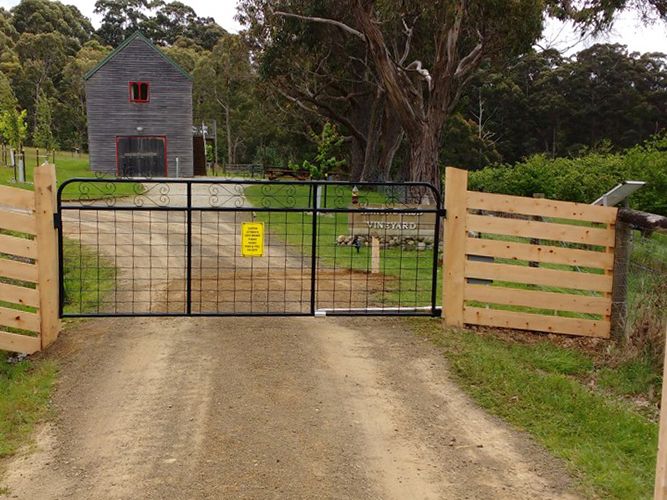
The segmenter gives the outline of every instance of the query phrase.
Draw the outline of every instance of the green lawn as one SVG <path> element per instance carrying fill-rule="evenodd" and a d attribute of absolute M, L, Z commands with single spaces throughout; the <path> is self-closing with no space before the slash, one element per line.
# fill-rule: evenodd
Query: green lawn
<path fill-rule="evenodd" d="M 630 398 L 645 389 L 650 377 L 640 363 L 626 363 L 616 367 L 606 366 L 593 356 L 574 347 L 561 347 L 547 340 L 523 342 L 521 337 L 489 333 L 480 334 L 468 331 L 443 330 L 437 323 L 419 321 L 416 328 L 442 349 L 459 383 L 483 407 L 533 436 L 555 455 L 564 459 L 580 480 L 587 495 L 603 498 L 638 499 L 652 497 L 658 427 L 653 416 L 639 410 Z"/>
<path fill-rule="evenodd" d="M 381 250 L 380 270 L 383 275 L 396 277 L 398 282 L 374 299 L 386 305 L 409 307 L 429 306 L 431 298 L 431 284 L 433 264 L 433 254 L 431 249 L 422 251 L 395 247 Z M 342 235 L 348 235 L 348 213 L 327 213 L 318 215 L 317 226 L 317 253 L 320 268 L 350 269 L 367 272 L 371 269 L 371 248 L 366 246 L 361 247 L 358 252 L 354 247 L 337 244 L 337 238 Z M 311 257 L 312 225 L 312 216 L 304 212 L 265 212 L 257 211 L 256 219 L 264 222 L 272 237 L 283 241 L 296 253 Z M 296 186 L 293 191 L 271 193 L 271 206 L 278 207 L 287 203 L 288 198 L 292 199 L 297 207 L 308 207 L 309 186 Z M 268 197 L 259 184 L 245 188 L 245 194 L 253 206 L 260 207 Z M 340 196 L 350 197 L 350 193 L 336 193 L 334 189 L 327 198 L 326 208 L 340 207 Z M 371 191 L 359 194 L 373 204 L 381 204 L 385 197 L 379 193 Z M 438 291 L 437 298 L 442 295 Z M 439 267 L 438 274 L 442 274 Z"/>
<path fill-rule="evenodd" d="M 80 177 L 93 177 L 96 175 L 90 170 L 88 155 L 83 153 L 77 155 L 70 152 L 63 152 L 57 151 L 55 155 L 56 178 L 59 185 L 71 178 Z M 6 166 L 0 166 L 0 184 L 33 190 L 33 174 L 36 163 L 36 148 L 25 147 L 26 159 L 26 183 L 18 184 L 14 182 L 14 169 Z M 114 196 L 130 196 L 141 192 L 141 187 L 133 183 L 122 183 L 117 185 L 114 192 Z M 79 195 L 77 185 L 64 189 L 64 199 L 77 199 Z M 101 198 L 106 192 L 108 197 L 108 188 L 102 186 Z M 40 164 L 44 161 L 45 157 L 39 156 Z M 49 155 L 49 162 L 53 161 L 53 157 Z"/>

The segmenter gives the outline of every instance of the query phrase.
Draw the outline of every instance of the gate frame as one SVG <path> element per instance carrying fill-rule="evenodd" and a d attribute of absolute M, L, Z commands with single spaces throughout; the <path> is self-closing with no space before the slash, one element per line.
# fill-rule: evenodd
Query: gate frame
<path fill-rule="evenodd" d="M 58 270 L 59 294 L 58 309 L 60 318 L 71 317 L 87 318 L 98 317 L 235 317 L 254 316 L 258 317 L 285 316 L 317 316 L 321 310 L 316 308 L 317 296 L 317 280 L 318 214 L 364 212 L 395 214 L 420 212 L 421 213 L 435 213 L 430 306 L 424 306 L 424 312 L 415 307 L 404 311 L 393 308 L 378 310 L 353 311 L 349 310 L 327 311 L 322 315 L 339 316 L 421 316 L 440 317 L 443 309 L 437 306 L 438 290 L 438 267 L 441 242 L 441 218 L 446 216 L 442 197 L 437 188 L 427 182 L 362 182 L 318 180 L 296 181 L 241 179 L 146 177 L 118 177 L 114 178 L 94 177 L 78 177 L 65 180 L 57 190 L 55 223 L 58 235 Z M 81 313 L 64 313 L 64 268 L 62 214 L 63 210 L 132 211 L 170 211 L 186 213 L 186 312 L 175 312 L 155 313 L 151 312 Z M 203 212 L 295 212 L 312 214 L 310 309 L 309 313 L 297 312 L 206 312 L 192 313 L 192 211 Z M 63 191 L 68 186 L 75 183 L 86 184 L 108 184 L 141 183 L 186 184 L 186 205 L 182 207 L 161 206 L 157 207 L 133 206 L 117 207 L 112 204 L 96 206 L 91 205 L 67 206 L 67 200 L 63 200 Z M 198 207 L 192 205 L 192 188 L 194 184 L 234 186 L 274 185 L 279 186 L 310 186 L 308 207 Z M 356 188 L 383 186 L 413 188 L 429 191 L 435 200 L 433 208 L 416 209 L 412 208 L 399 209 L 383 208 L 323 208 L 317 206 L 318 190 L 327 186 Z M 127 197 L 131 198 L 143 195 L 138 193 Z"/>

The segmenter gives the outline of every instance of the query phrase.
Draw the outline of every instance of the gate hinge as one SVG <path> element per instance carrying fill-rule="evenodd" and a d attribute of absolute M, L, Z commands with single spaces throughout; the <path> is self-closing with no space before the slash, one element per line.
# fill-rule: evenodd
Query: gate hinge
<path fill-rule="evenodd" d="M 446 219 L 447 213 L 446 209 L 442 208 L 438 210 L 438 215 Z"/>
<path fill-rule="evenodd" d="M 55 214 L 54 212 L 54 228 L 60 230 L 61 228 L 61 218 L 60 213 L 56 212 Z"/>

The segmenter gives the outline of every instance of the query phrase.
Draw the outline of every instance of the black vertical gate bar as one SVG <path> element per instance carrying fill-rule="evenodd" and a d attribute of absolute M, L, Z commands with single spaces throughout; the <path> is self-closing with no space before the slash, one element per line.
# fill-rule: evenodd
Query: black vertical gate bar
<path fill-rule="evenodd" d="M 436 316 L 437 286 L 438 263 L 439 257 L 440 233 L 440 221 L 443 214 L 438 201 L 438 210 L 435 215 L 435 231 L 433 247 L 433 266 L 432 273 L 431 296 L 431 312 L 432 316 Z M 445 279 L 444 273 L 442 279 Z M 444 264 L 443 266 L 443 274 L 444 272 Z"/>
<path fill-rule="evenodd" d="M 191 315 L 191 305 L 192 299 L 191 295 L 192 291 L 191 281 L 192 269 L 192 184 L 188 181 L 186 185 L 187 187 L 187 212 L 186 219 L 187 217 L 186 238 L 186 311 L 188 315 Z"/>
<path fill-rule="evenodd" d="M 319 184 L 315 183 L 311 185 L 312 187 L 312 205 L 313 209 L 312 214 L 312 231 L 311 254 L 311 276 L 310 305 L 310 311 L 311 315 L 315 315 L 316 291 L 316 286 L 317 238 L 317 217 L 318 209 L 317 205 L 318 185 Z"/>
<path fill-rule="evenodd" d="M 57 195 L 57 203 L 54 225 L 57 231 L 58 247 L 59 282 L 59 317 L 62 318 L 64 311 L 65 292 L 64 281 L 64 260 L 62 220 L 61 197 L 60 191 Z"/>

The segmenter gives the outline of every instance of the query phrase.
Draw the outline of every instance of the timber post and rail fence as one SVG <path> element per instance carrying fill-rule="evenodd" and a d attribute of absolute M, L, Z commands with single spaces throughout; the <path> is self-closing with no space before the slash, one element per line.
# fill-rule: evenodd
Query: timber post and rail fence
<path fill-rule="evenodd" d="M 0 186 L 0 350 L 29 353 L 40 351 L 55 341 L 60 329 L 58 310 L 58 272 L 57 233 L 54 225 L 56 182 L 54 164 L 44 164 L 34 169 L 34 192 L 12 187 Z"/>
<path fill-rule="evenodd" d="M 472 325 L 606 338 L 617 336 L 612 331 L 614 273 L 614 255 L 618 209 L 570 202 L 468 191 L 466 170 L 447 168 L 445 182 L 445 208 L 447 216 L 445 225 L 443 287 L 443 315 L 446 326 L 460 327 Z"/>

